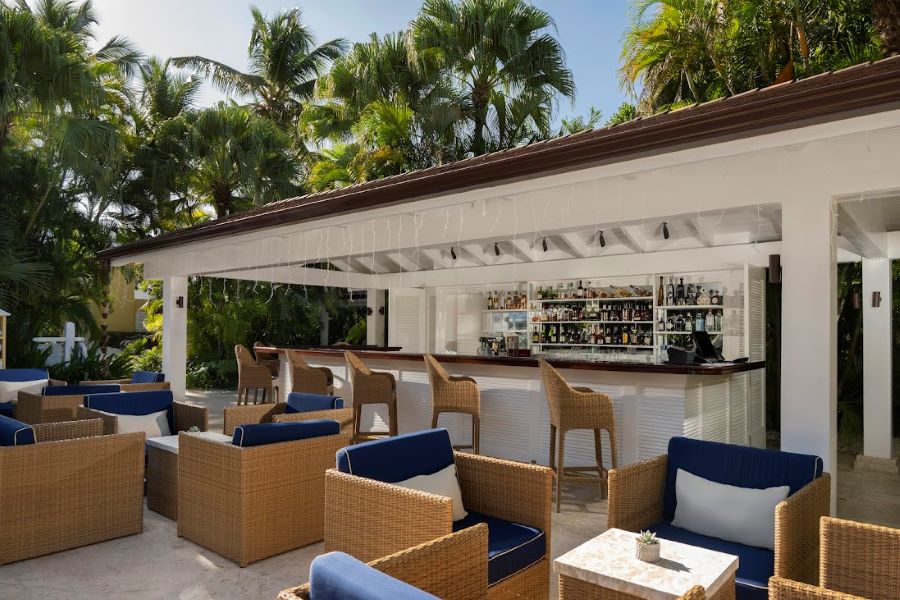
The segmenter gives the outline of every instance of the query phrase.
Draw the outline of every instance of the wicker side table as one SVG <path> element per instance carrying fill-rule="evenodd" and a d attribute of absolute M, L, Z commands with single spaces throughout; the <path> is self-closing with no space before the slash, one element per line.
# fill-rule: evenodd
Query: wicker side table
<path fill-rule="evenodd" d="M 733 600 L 735 596 L 735 575 L 738 565 L 738 557 L 667 540 L 661 540 L 661 560 L 656 563 L 646 563 L 635 559 L 635 542 L 636 534 L 617 529 L 609 530 L 556 559 L 552 566 L 559 576 L 559 600 L 675 600 L 696 585 L 705 587 L 707 598 L 718 600 Z"/>
<path fill-rule="evenodd" d="M 146 442 L 147 448 L 147 469 L 146 473 L 147 489 L 147 504 L 148 508 L 172 520 L 177 520 L 178 443 L 178 435 L 148 438 Z M 213 432 L 198 432 L 190 434 L 222 442 L 230 442 L 232 437 Z"/>

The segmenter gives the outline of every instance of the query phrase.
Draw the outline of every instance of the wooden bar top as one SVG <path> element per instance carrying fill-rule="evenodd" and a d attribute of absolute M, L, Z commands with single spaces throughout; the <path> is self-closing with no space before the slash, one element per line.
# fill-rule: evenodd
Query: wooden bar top
<path fill-rule="evenodd" d="M 582 360 L 550 359 L 550 364 L 557 368 L 621 372 L 691 375 L 725 375 L 765 368 L 765 361 L 737 363 L 721 363 L 684 365 L 617 362 L 597 362 Z M 364 359 L 395 361 L 422 362 L 423 354 L 391 351 L 358 350 L 340 347 L 324 348 L 258 347 L 257 349 L 274 351 L 293 350 L 311 358 L 320 357 L 338 357 L 346 350 L 350 350 Z M 439 361 L 447 363 L 507 366 L 536 368 L 538 363 L 536 358 L 504 357 L 490 357 L 475 355 L 433 354 Z"/>

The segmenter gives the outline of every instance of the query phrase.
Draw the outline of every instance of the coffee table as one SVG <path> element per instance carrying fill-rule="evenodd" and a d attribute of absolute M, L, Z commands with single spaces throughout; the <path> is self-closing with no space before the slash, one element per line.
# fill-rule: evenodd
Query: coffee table
<path fill-rule="evenodd" d="M 553 564 L 554 571 L 559 575 L 559 600 L 613 600 L 636 598 L 647 600 L 674 600 L 697 584 L 705 587 L 707 598 L 718 600 L 732 600 L 735 596 L 735 575 L 738 565 L 738 557 L 669 540 L 661 540 L 661 560 L 655 563 L 646 563 L 635 558 L 636 534 L 617 529 L 611 529 L 557 558 Z"/>
<path fill-rule="evenodd" d="M 149 509 L 173 520 L 177 520 L 178 440 L 178 434 L 168 436 L 154 437 L 146 439 L 147 451 L 147 469 L 146 473 L 147 489 L 147 505 Z M 225 443 L 231 442 L 232 437 L 213 432 L 192 432 L 187 434 Z"/>

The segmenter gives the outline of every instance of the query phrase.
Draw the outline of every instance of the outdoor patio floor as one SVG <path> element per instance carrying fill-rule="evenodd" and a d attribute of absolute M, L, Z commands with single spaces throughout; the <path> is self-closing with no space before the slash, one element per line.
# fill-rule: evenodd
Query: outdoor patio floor
<path fill-rule="evenodd" d="M 176 523 L 145 509 L 142 534 L 33 559 L 0 567 L 0 598 L 81 600 L 106 598 L 202 600 L 212 598 L 273 600 L 280 590 L 306 581 L 311 560 L 323 551 L 323 544 L 319 543 L 255 563 L 244 569 L 210 551 L 176 536 Z M 838 479 L 838 516 L 900 527 L 900 475 L 858 473 L 851 471 L 852 457 L 841 458 Z M 562 513 L 553 513 L 552 554 L 558 556 L 603 531 L 606 526 L 606 501 L 597 500 L 596 486 L 568 484 L 564 487 Z M 223 406 L 234 401 L 234 392 L 190 392 L 190 399 L 206 403 L 210 408 L 210 430 L 221 431 Z M 556 598 L 556 585 L 553 577 L 551 595 Z"/>

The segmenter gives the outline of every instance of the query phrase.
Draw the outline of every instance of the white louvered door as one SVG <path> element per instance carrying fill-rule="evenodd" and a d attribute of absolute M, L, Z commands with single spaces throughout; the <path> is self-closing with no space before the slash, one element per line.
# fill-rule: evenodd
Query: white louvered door
<path fill-rule="evenodd" d="M 426 327 L 427 323 L 425 290 L 417 288 L 394 288 L 389 290 L 388 345 L 401 347 L 402 351 L 417 353 L 426 351 Z"/>
<path fill-rule="evenodd" d="M 745 272 L 745 334 L 747 341 L 746 349 L 750 361 L 766 360 L 766 270 L 761 267 L 747 266 Z M 759 369 L 747 372 L 749 385 L 747 403 L 747 429 L 749 438 L 748 442 L 750 446 L 765 447 L 766 442 L 765 437 L 766 432 L 765 407 L 766 398 L 765 385 L 765 369 Z"/>

